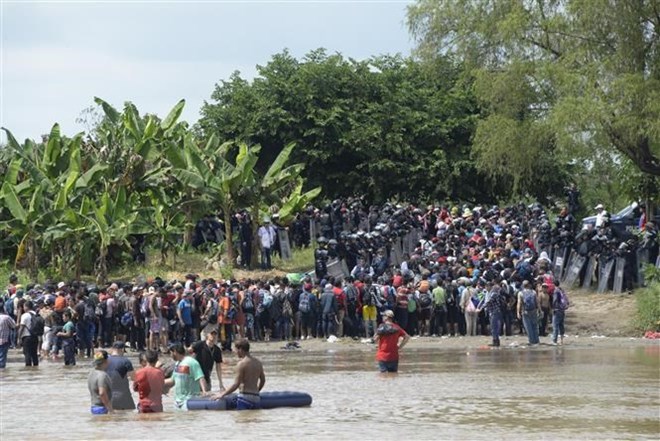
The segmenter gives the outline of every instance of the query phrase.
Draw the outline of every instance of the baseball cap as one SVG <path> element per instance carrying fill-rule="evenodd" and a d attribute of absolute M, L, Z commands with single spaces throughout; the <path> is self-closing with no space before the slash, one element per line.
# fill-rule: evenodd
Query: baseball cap
<path fill-rule="evenodd" d="M 381 315 L 384 317 L 388 317 L 393 319 L 394 318 L 394 314 L 392 310 L 385 310 Z"/>
<path fill-rule="evenodd" d="M 125 349 L 125 343 L 121 341 L 117 341 L 113 343 L 112 347 L 116 349 Z"/>

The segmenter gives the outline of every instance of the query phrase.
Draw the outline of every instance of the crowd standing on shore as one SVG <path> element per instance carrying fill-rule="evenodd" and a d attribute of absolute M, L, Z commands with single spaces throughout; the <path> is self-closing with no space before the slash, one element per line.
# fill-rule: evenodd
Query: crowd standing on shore
<path fill-rule="evenodd" d="M 426 212 L 413 206 L 404 207 L 388 204 L 365 212 L 360 201 L 334 202 L 310 228 L 316 242 L 315 272 L 265 280 L 216 280 L 188 274 L 184 280 L 117 281 L 101 287 L 77 282 L 21 286 L 12 276 L 0 312 L 0 367 L 4 363 L 8 347 L 22 347 L 26 365 L 38 365 L 40 359 L 64 357 L 67 364 L 75 364 L 75 356 L 90 357 L 94 347 L 109 347 L 118 340 L 134 351 L 166 351 L 173 342 L 189 348 L 195 341 L 203 341 L 215 329 L 222 350 L 230 350 L 235 337 L 258 341 L 340 337 L 372 339 L 386 309 L 393 311 L 395 321 L 407 334 L 425 336 L 492 335 L 492 345 L 499 346 L 501 334 L 527 333 L 532 345 L 548 334 L 550 320 L 554 321 L 552 342 L 561 344 L 563 316 L 569 300 L 553 273 L 547 247 L 577 230 L 571 211 L 564 210 L 547 238 L 547 216 L 540 205 L 483 208 L 429 207 Z M 396 258 L 393 239 L 414 230 L 420 234 L 408 253 Z M 328 262 L 339 258 L 348 264 L 350 275 L 329 275 Z M 657 235 L 651 222 L 643 226 L 649 238 L 644 245 L 657 254 Z M 606 216 L 587 240 L 599 244 L 601 235 L 609 236 Z M 293 240 L 305 242 L 305 228 L 298 232 L 294 223 Z"/>

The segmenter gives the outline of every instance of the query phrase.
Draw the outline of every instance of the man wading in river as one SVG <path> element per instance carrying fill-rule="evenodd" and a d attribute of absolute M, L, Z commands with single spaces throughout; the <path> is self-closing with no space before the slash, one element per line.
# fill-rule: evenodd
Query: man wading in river
<path fill-rule="evenodd" d="M 398 325 L 393 322 L 394 318 L 394 314 L 392 310 L 387 310 L 382 313 L 383 319 L 383 323 L 377 328 L 376 332 L 375 341 L 378 345 L 378 351 L 376 357 L 379 364 L 379 368 L 380 372 L 398 372 L 399 350 L 403 348 L 410 339 L 409 335 Z"/>
<path fill-rule="evenodd" d="M 230 394 L 239 389 L 237 400 L 237 410 L 251 410 L 260 408 L 260 392 L 265 384 L 265 376 L 262 363 L 257 359 L 251 356 L 249 352 L 250 346 L 248 339 L 242 339 L 235 343 L 236 352 L 240 360 L 237 365 L 237 374 L 234 383 L 226 390 L 215 398 L 220 399 Z"/>

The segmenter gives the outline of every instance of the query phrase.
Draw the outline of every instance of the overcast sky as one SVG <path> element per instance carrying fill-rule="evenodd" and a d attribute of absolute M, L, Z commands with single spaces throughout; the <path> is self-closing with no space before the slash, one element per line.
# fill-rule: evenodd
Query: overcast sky
<path fill-rule="evenodd" d="M 126 100 L 134 102 L 140 111 L 165 115 L 179 99 L 186 98 L 187 104 L 182 118 L 192 123 L 198 119 L 200 107 L 204 100 L 209 100 L 215 84 L 237 70 L 246 78 L 254 78 L 256 64 L 265 65 L 274 54 L 288 48 L 297 59 L 319 46 L 359 60 L 382 54 L 410 53 L 412 41 L 404 25 L 406 1 L 282 1 L 272 2 L 234 1 L 172 1 L 168 2 L 128 1 L 14 1 L 0 0 L 2 49 L 1 54 L 0 125 L 9 128 L 19 141 L 29 137 L 34 139 L 49 131 L 53 123 L 59 122 L 65 134 L 72 135 L 84 128 L 74 122 L 83 109 L 93 104 L 93 96 L 99 96 L 120 109 Z"/>

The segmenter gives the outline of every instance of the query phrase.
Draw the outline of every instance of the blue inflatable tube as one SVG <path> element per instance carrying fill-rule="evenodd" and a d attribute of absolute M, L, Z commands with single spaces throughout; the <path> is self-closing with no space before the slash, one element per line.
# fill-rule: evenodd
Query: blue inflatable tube
<path fill-rule="evenodd" d="M 308 394 L 303 392 L 283 391 L 275 391 L 271 392 L 263 392 L 260 394 L 261 400 L 261 409 L 270 409 L 280 407 L 301 407 L 310 406 L 312 402 L 312 397 Z M 188 410 L 236 410 L 236 394 L 231 394 L 219 400 L 216 400 L 204 397 L 188 399 L 187 404 Z"/>

